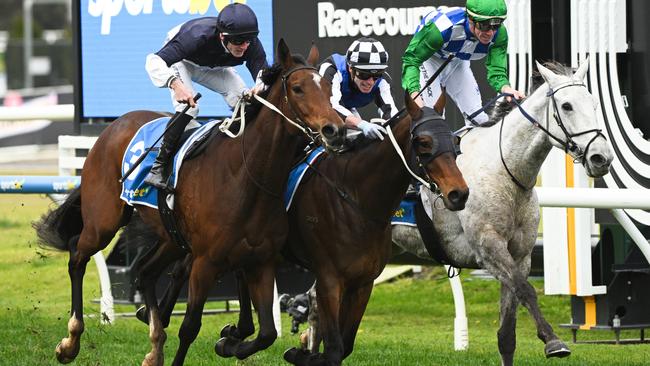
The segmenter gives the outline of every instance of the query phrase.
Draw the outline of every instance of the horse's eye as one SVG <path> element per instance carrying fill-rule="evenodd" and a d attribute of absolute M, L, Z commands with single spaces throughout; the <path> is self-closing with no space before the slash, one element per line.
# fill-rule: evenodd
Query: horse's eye
<path fill-rule="evenodd" d="M 573 109 L 572 105 L 570 103 L 566 102 L 564 103 L 563 103 L 561 107 L 562 107 L 563 110 L 568 111 L 572 111 Z"/>
<path fill-rule="evenodd" d="M 294 93 L 298 94 L 302 94 L 303 92 L 302 88 L 298 85 L 293 85 L 295 86 L 291 86 L 293 87 L 291 88 Z"/>
<path fill-rule="evenodd" d="M 417 147 L 423 150 L 428 150 L 432 149 L 433 145 L 431 140 L 429 139 L 419 137 L 421 138 L 415 138 L 414 142 Z"/>

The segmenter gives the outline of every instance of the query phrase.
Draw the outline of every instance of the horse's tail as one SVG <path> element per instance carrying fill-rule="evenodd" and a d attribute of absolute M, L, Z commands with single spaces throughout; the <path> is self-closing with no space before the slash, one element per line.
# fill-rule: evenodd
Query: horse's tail
<path fill-rule="evenodd" d="M 72 191 L 61 205 L 43 215 L 40 220 L 32 223 L 33 228 L 35 229 L 38 237 L 39 244 L 45 246 L 61 250 L 69 250 L 69 244 L 71 239 L 79 235 L 83 228 L 83 223 L 81 213 L 81 195 L 80 186 Z"/>

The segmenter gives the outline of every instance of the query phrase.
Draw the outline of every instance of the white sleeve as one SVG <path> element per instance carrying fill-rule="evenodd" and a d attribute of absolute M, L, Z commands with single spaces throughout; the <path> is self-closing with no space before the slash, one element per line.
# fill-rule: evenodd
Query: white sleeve
<path fill-rule="evenodd" d="M 390 85 L 387 81 L 382 79 L 379 86 L 380 97 L 382 102 L 384 106 L 390 106 L 390 117 L 394 116 L 398 111 L 392 96 Z M 380 115 L 384 108 L 380 107 Z"/>
<path fill-rule="evenodd" d="M 340 87 L 342 82 L 342 75 L 338 71 L 334 76 L 332 80 L 332 95 L 330 99 L 332 107 L 340 114 L 347 118 L 352 112 L 340 104 L 340 102 L 342 95 Z"/>
<path fill-rule="evenodd" d="M 263 69 L 259 71 L 255 80 L 255 83 L 254 88 L 263 91 L 267 90 L 269 86 L 267 85 L 263 82 L 261 77 L 263 72 Z"/>
<path fill-rule="evenodd" d="M 172 69 L 168 67 L 166 63 L 162 58 L 155 54 L 152 53 L 147 55 L 146 60 L 145 68 L 152 82 L 155 86 L 160 88 L 169 87 L 170 82 L 176 77 Z"/>

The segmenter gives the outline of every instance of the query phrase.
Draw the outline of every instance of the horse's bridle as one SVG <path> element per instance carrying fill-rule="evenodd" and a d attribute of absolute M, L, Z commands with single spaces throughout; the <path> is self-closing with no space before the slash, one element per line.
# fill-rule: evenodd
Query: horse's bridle
<path fill-rule="evenodd" d="M 292 113 L 294 114 L 295 118 L 304 130 L 305 133 L 312 142 L 316 140 L 313 138 L 319 134 L 313 131 L 297 111 L 290 100 L 288 98 L 288 91 L 287 87 L 288 79 L 294 72 L 302 70 L 310 70 L 317 74 L 318 74 L 318 69 L 312 66 L 301 65 L 293 68 L 289 70 L 281 76 L 285 103 L 287 103 Z"/>
<path fill-rule="evenodd" d="M 574 163 L 578 163 L 585 164 L 585 157 L 593 141 L 600 136 L 606 139 L 601 129 L 592 129 L 571 134 L 566 127 L 561 119 L 557 102 L 554 96 L 556 92 L 564 88 L 575 86 L 587 87 L 584 83 L 573 80 L 572 81 L 562 84 L 554 89 L 549 86 L 549 90 L 545 96 L 551 98 L 553 111 L 553 116 L 556 122 L 564 134 L 566 139 L 564 140 L 551 133 L 549 129 L 549 121 L 550 107 L 547 108 L 546 128 L 543 126 L 523 109 L 519 101 L 517 101 L 513 94 L 507 93 L 501 93 L 495 98 L 488 105 L 492 103 L 502 96 L 511 97 L 512 102 L 517 106 L 522 114 L 525 118 L 559 144 L 564 147 L 565 151 L 574 157 Z M 501 160 L 504 167 L 511 178 L 517 186 L 524 190 L 530 190 L 535 186 L 527 187 L 518 180 L 510 170 L 507 165 L 503 156 L 502 145 L 502 134 L 505 117 L 504 115 L 500 128 L 499 135 L 499 148 Z M 587 144 L 584 151 L 578 146 L 573 137 L 580 136 L 594 131 L 595 135 Z"/>
<path fill-rule="evenodd" d="M 551 98 L 554 111 L 553 116 L 556 122 L 565 135 L 566 139 L 565 141 L 561 141 L 549 132 L 545 131 L 547 133 L 565 148 L 565 152 L 575 154 L 575 158 L 574 162 L 584 164 L 584 158 L 588 153 L 589 148 L 593 141 L 600 136 L 606 139 L 601 129 L 592 129 L 572 134 L 567 130 L 560 116 L 556 100 L 554 96 L 557 91 L 572 86 L 581 86 L 586 88 L 586 85 L 580 82 L 572 81 L 567 83 L 562 84 L 554 89 L 550 87 L 546 96 Z M 596 132 L 595 136 L 589 141 L 583 151 L 573 139 L 573 137 L 580 136 L 592 132 Z M 548 127 L 549 119 L 547 116 L 547 129 Z M 546 110 L 550 112 L 550 108 Z"/>

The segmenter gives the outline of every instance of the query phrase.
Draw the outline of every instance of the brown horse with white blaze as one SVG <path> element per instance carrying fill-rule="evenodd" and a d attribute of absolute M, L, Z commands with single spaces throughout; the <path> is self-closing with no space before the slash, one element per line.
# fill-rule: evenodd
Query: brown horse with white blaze
<path fill-rule="evenodd" d="M 330 85 L 320 77 L 314 66 L 318 59 L 318 49 L 313 45 L 307 60 L 293 55 L 282 39 L 278 46 L 278 63 L 266 73 L 270 86 L 266 100 L 277 107 L 283 115 L 263 107 L 241 136 L 231 139 L 221 134 L 212 136 L 203 154 L 183 164 L 175 194 L 175 215 L 184 236 L 191 245 L 193 258 L 187 312 L 179 332 L 180 344 L 173 365 L 182 365 L 189 346 L 198 334 L 203 306 L 209 289 L 220 274 L 233 270 L 242 270 L 246 276 L 253 302 L 259 311 L 260 330 L 257 338 L 242 347 L 242 357 L 268 347 L 277 338 L 272 315 L 273 285 L 276 254 L 287 240 L 288 220 L 280 197 L 296 153 L 305 142 L 305 137 L 299 129 L 285 121 L 285 116 L 312 130 L 319 131 L 326 146 L 337 146 L 342 140 L 344 123 L 329 105 Z M 128 113 L 113 122 L 100 136 L 86 158 L 82 174 L 82 184 L 61 206 L 45 215 L 35 226 L 40 239 L 44 244 L 70 253 L 68 268 L 72 290 L 71 318 L 68 323 L 69 334 L 56 348 L 58 362 L 67 363 L 75 359 L 80 349 L 80 337 L 84 330 L 82 294 L 83 277 L 90 257 L 107 246 L 119 228 L 128 222 L 133 209 L 119 198 L 122 187 L 118 180 L 121 175 L 121 159 L 130 140 L 142 125 L 163 115 L 155 112 L 138 111 Z M 185 253 L 173 243 L 162 224 L 156 209 L 138 205 L 138 212 L 149 227 L 161 240 L 141 269 L 139 286 L 143 291 L 148 310 L 152 348 L 143 361 L 143 365 L 163 365 L 163 347 L 166 336 L 159 318 L 153 283 L 170 262 L 183 257 Z"/>

